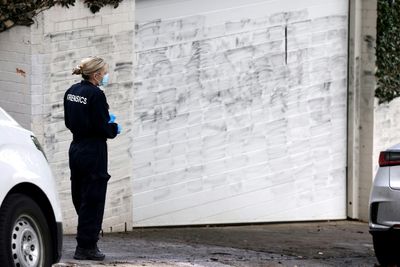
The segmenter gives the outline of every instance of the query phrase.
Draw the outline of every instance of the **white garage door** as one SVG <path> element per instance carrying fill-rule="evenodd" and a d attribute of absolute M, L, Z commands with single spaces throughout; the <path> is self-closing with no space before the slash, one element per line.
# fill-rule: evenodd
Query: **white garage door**
<path fill-rule="evenodd" d="M 133 196 L 134 226 L 143 226 L 232 223 L 340 219 L 346 218 L 346 185 L 345 181 L 346 149 L 347 10 L 347 0 L 220 0 L 136 0 L 136 59 L 133 148 L 134 165 Z"/>

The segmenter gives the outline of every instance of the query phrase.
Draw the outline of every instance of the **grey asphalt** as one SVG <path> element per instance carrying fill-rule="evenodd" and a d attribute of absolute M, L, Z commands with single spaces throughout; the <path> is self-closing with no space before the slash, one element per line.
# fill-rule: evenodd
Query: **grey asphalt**
<path fill-rule="evenodd" d="M 60 263 L 54 266 L 116 266 L 120 267 L 143 266 L 191 266 L 202 267 L 251 266 L 273 267 L 278 266 L 366 266 L 371 267 L 378 266 L 374 253 L 372 242 L 367 223 L 352 221 L 333 221 L 329 222 L 313 222 L 231 226 L 217 226 L 158 228 L 142 228 L 123 233 L 105 234 L 99 242 L 99 246 L 107 256 L 104 262 L 78 261 L 73 259 L 75 244 L 74 236 L 68 235 L 64 237 L 63 256 Z"/>

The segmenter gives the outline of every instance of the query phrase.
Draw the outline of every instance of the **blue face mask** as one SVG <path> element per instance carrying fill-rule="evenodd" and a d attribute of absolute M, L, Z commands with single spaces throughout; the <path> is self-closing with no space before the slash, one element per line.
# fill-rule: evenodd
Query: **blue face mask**
<path fill-rule="evenodd" d="M 107 74 L 109 73 L 105 74 L 100 82 L 100 84 L 98 85 L 103 86 L 107 86 L 109 82 L 109 74 Z"/>

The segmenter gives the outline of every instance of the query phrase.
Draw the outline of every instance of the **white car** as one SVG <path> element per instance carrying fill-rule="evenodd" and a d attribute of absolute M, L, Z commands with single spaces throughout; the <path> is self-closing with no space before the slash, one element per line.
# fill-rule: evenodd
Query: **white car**
<path fill-rule="evenodd" d="M 395 265 L 400 266 L 400 215 L 400 144 L 388 149 L 380 153 L 379 162 L 379 168 L 375 177 L 371 191 L 369 207 L 369 226 L 373 239 L 375 254 L 379 262 L 382 266 Z"/>
<path fill-rule="evenodd" d="M 59 260 L 61 256 L 62 240 L 62 217 L 55 182 L 47 161 L 40 145 L 33 133 L 23 128 L 0 107 L 0 231 L 0 266 L 33 267 L 48 267 Z"/>

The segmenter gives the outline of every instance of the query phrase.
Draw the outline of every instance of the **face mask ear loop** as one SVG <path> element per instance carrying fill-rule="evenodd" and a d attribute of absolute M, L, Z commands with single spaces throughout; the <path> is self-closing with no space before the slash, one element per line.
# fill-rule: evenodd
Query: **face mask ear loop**
<path fill-rule="evenodd" d="M 93 76 L 93 78 L 98 84 L 96 85 L 100 86 L 101 84 L 100 85 L 101 81 L 98 81 L 95 77 L 95 75 L 98 73 L 94 73 L 96 74 Z"/>

